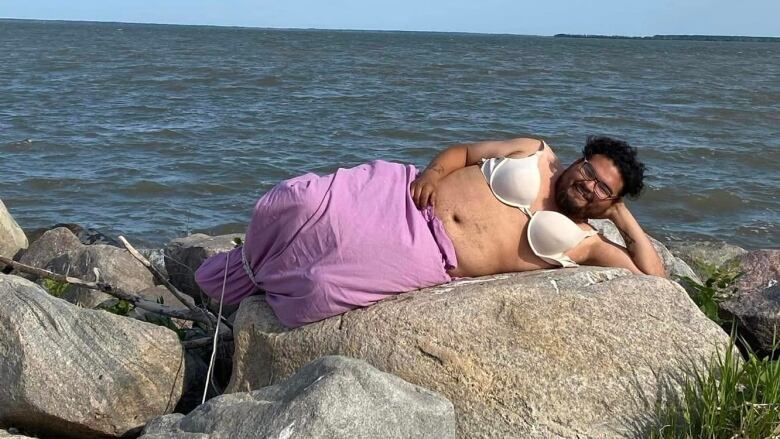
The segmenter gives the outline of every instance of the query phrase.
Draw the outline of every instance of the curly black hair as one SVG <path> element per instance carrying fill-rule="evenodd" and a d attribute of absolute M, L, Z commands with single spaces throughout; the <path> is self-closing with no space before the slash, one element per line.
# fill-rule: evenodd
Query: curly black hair
<path fill-rule="evenodd" d="M 606 136 L 588 136 L 585 146 L 582 151 L 585 158 L 589 159 L 596 154 L 600 154 L 609 157 L 614 163 L 619 170 L 624 184 L 619 196 L 627 195 L 632 198 L 637 198 L 644 187 L 643 179 L 646 166 L 637 159 L 637 148 L 630 146 L 626 141 L 619 140 Z"/>

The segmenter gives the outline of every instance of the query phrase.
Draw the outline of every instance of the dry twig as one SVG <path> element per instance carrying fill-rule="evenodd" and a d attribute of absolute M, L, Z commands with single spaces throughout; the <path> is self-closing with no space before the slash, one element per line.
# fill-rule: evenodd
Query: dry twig
<path fill-rule="evenodd" d="M 190 349 L 202 347 L 211 345 L 213 342 L 213 336 L 208 336 L 210 337 L 205 337 L 183 341 L 181 342 L 185 349 Z M 219 339 L 222 341 L 228 341 L 233 340 L 232 334 L 223 334 Z"/>
<path fill-rule="evenodd" d="M 160 283 L 164 285 L 174 296 L 192 311 L 195 313 L 203 313 L 209 320 L 209 328 L 207 329 L 213 330 L 216 322 L 216 317 L 215 317 L 203 309 L 196 306 L 188 301 L 188 297 L 177 288 L 161 273 L 122 236 L 120 235 L 118 238 L 132 256 L 146 267 Z"/>
<path fill-rule="evenodd" d="M 125 300 L 142 309 L 169 317 L 198 322 L 208 325 L 213 329 L 213 323 L 216 319 L 212 315 L 211 318 L 200 309 L 196 313 L 189 309 L 174 308 L 170 306 L 153 302 L 135 294 L 130 293 L 103 282 L 93 282 L 87 281 L 74 277 L 58 274 L 47 270 L 34 267 L 14 261 L 6 257 L 0 256 L 0 262 L 12 267 L 18 271 L 36 275 L 40 277 L 51 279 L 62 283 L 66 283 L 89 289 L 100 291 L 120 299 Z"/>

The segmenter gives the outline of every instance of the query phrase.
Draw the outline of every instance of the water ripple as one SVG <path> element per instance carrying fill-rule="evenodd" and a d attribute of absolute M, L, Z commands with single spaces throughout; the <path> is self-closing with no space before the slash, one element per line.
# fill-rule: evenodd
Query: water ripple
<path fill-rule="evenodd" d="M 663 238 L 716 237 L 749 247 L 780 247 L 780 181 L 777 171 L 780 153 L 780 44 L 581 40 L 495 35 L 306 31 L 142 25 L 117 24 L 3 21 L 0 31 L 0 49 L 4 55 L 0 78 L 0 151 L 3 155 L 2 199 L 25 229 L 68 220 L 158 244 L 189 231 L 242 231 L 255 198 L 282 179 L 308 172 L 326 172 L 378 158 L 424 165 L 442 148 L 456 143 L 528 135 L 544 136 L 566 163 L 577 158 L 588 134 L 605 133 L 625 138 L 638 147 L 650 170 L 645 195 L 630 204 L 648 231 Z"/>

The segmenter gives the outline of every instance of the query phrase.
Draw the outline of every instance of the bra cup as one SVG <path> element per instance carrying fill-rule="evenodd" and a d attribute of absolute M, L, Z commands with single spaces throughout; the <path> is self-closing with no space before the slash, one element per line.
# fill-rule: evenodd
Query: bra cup
<path fill-rule="evenodd" d="M 494 158 L 484 162 L 481 169 L 487 179 L 494 194 L 500 201 L 514 207 L 522 208 L 526 213 L 538 195 L 541 185 L 541 177 L 538 167 L 538 153 L 534 155 L 518 159 L 510 158 Z"/>
<path fill-rule="evenodd" d="M 534 254 L 547 262 L 567 267 L 578 266 L 570 259 L 564 253 L 579 244 L 583 239 L 596 233 L 584 231 L 575 223 L 567 217 L 555 211 L 537 211 L 529 221 L 527 235 L 529 244 Z"/>
<path fill-rule="evenodd" d="M 565 267 L 575 267 L 579 265 L 563 253 L 578 245 L 582 240 L 597 233 L 596 231 L 585 232 L 573 221 L 561 213 L 554 211 L 539 211 L 532 213 L 529 206 L 537 199 L 541 186 L 541 173 L 539 169 L 539 160 L 547 144 L 542 140 L 542 149 L 527 157 L 515 158 L 510 157 L 482 159 L 480 169 L 495 197 L 503 203 L 518 208 L 530 217 L 527 229 L 527 240 L 534 254 L 548 263 Z"/>

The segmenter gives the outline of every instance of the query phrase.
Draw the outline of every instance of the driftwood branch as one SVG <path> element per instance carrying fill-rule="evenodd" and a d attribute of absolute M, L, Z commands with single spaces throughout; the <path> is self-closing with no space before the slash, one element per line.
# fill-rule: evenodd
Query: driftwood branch
<path fill-rule="evenodd" d="M 181 343 L 185 349 L 190 349 L 202 347 L 211 345 L 213 342 L 213 336 L 208 336 L 210 337 L 205 337 L 183 341 Z M 233 340 L 232 335 L 225 334 L 219 337 L 219 341 L 228 341 Z"/>
<path fill-rule="evenodd" d="M 71 284 L 76 286 L 103 292 L 117 298 L 125 300 L 142 309 L 169 317 L 198 322 L 208 325 L 212 330 L 215 319 L 212 315 L 211 320 L 200 308 L 196 313 L 189 309 L 174 308 L 170 306 L 153 302 L 135 294 L 127 292 L 103 282 L 93 282 L 87 281 L 71 276 L 63 275 L 14 261 L 6 257 L 0 256 L 0 262 L 6 265 L 10 266 L 19 271 L 54 280 L 58 282 Z"/>
<path fill-rule="evenodd" d="M 117 237 L 131 255 L 148 269 L 158 281 L 163 285 L 181 302 L 194 313 L 202 313 L 208 320 L 208 329 L 213 330 L 216 322 L 216 318 L 205 310 L 197 307 L 189 301 L 189 297 L 176 288 L 167 278 L 142 255 L 121 235 Z"/>

